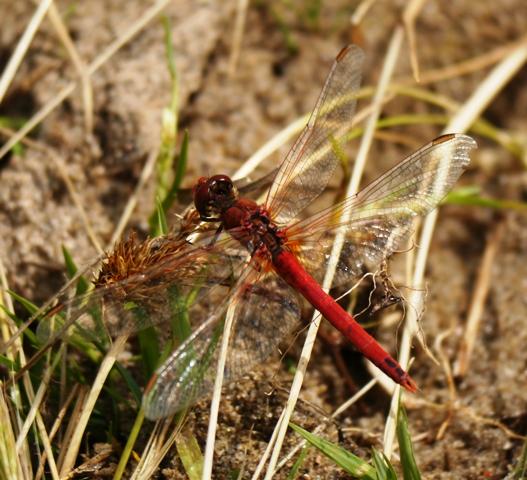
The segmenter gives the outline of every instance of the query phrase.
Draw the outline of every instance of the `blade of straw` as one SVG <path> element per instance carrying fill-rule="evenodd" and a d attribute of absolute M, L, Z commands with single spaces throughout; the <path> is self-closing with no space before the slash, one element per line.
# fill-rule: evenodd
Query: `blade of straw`
<path fill-rule="evenodd" d="M 0 80 L 0 102 L 1 102 L 27 50 L 51 3 L 51 0 L 42 0 L 33 15 L 27 27 L 19 41 L 8 63 Z"/>
<path fill-rule="evenodd" d="M 234 319 L 234 315 L 236 307 L 236 302 L 231 302 L 228 308 L 224 325 L 223 334 L 214 386 L 208 428 L 202 476 L 202 480 L 207 480 L 212 478 L 212 472 L 215 438 L 217 426 L 218 415 L 226 361 L 230 336 Z"/>

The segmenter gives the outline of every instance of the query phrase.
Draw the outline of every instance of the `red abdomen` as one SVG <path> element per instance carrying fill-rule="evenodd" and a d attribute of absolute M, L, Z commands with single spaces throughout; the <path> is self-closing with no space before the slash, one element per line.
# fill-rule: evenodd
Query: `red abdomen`
<path fill-rule="evenodd" d="M 317 310 L 336 328 L 365 356 L 397 383 L 413 393 L 417 390 L 416 384 L 402 368 L 396 360 L 391 357 L 364 328 L 329 295 L 319 285 L 306 271 L 295 256 L 290 251 L 282 250 L 273 257 L 273 265 L 278 274 L 292 287 L 304 296 L 316 310 Z"/>

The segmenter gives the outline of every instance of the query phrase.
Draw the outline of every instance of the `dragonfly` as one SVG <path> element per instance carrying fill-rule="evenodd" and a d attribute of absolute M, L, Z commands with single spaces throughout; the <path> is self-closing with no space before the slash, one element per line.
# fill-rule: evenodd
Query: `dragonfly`
<path fill-rule="evenodd" d="M 234 279 L 225 300 L 189 338 L 178 347 L 152 377 L 144 392 L 143 403 L 146 416 L 151 419 L 161 418 L 179 411 L 210 391 L 214 381 L 214 368 L 226 305 L 235 302 L 233 330 L 225 370 L 226 381 L 232 381 L 266 359 L 299 321 L 302 300 L 306 300 L 367 358 L 392 379 L 411 393 L 417 390 L 416 383 L 391 355 L 331 296 L 320 285 L 320 280 L 327 268 L 335 232 L 345 231 L 344 245 L 336 269 L 333 287 L 352 284 L 367 270 L 374 272 L 391 255 L 404 245 L 412 231 L 415 217 L 431 212 L 445 196 L 470 163 L 469 153 L 477 144 L 471 137 L 459 133 L 440 136 L 411 155 L 358 193 L 305 219 L 298 219 L 300 213 L 320 195 L 332 177 L 339 163 L 339 153 L 355 110 L 364 54 L 359 47 L 350 44 L 337 55 L 308 123 L 279 168 L 262 204 L 241 196 L 230 178 L 223 174 L 200 178 L 194 188 L 194 205 L 202 222 L 219 225 L 211 242 L 196 247 L 195 253 L 207 251 L 213 260 L 216 274 L 224 268 Z M 237 255 L 227 256 L 227 251 L 237 251 Z M 200 267 L 206 269 L 208 259 Z"/>
<path fill-rule="evenodd" d="M 212 391 L 227 306 L 234 305 L 234 316 L 224 374 L 227 383 L 237 379 L 267 359 L 300 323 L 302 305 L 306 301 L 334 326 L 361 353 L 392 379 L 410 392 L 417 391 L 416 383 L 399 364 L 320 284 L 328 265 L 336 231 L 344 233 L 342 252 L 335 267 L 333 288 L 355 285 L 365 273 L 378 271 L 392 254 L 403 248 L 412 232 L 415 218 L 433 211 L 470 163 L 469 153 L 477 144 L 471 137 L 460 134 L 448 134 L 437 138 L 414 153 L 356 194 L 303 219 L 299 216 L 322 192 L 335 174 L 355 109 L 364 55 L 359 47 L 350 44 L 337 55 L 307 125 L 278 169 L 261 204 L 240 194 L 236 184 L 225 174 L 198 179 L 193 190 L 194 209 L 186 226 L 178 233 L 139 242 L 133 237 L 120 243 L 105 259 L 94 283 L 96 289 L 59 304 L 50 314 L 65 314 L 54 333 L 48 332 L 48 322 L 40 321 L 39 329 L 50 347 L 73 322 L 82 336 L 102 331 L 109 336 L 127 335 L 152 325 L 171 325 L 174 332 L 182 319 L 193 324 L 193 332 L 179 332 L 179 344 L 156 371 L 146 386 L 143 398 L 144 416 L 155 421 L 189 407 Z"/>

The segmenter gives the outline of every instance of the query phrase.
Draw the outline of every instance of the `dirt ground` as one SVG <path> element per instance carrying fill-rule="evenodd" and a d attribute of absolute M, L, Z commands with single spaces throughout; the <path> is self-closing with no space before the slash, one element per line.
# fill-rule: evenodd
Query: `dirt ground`
<path fill-rule="evenodd" d="M 493 241 L 497 252 L 490 268 L 490 285 L 469 371 L 450 386 L 444 366 L 435 364 L 417 344 L 412 373 L 421 390 L 407 405 L 416 458 L 424 479 L 500 479 L 509 474 L 521 454 L 522 436 L 527 434 L 527 330 L 525 326 L 527 297 L 527 218 L 524 212 L 458 205 L 442 207 L 428 262 L 426 311 L 421 326 L 433 355 L 455 367 L 484 253 Z M 48 299 L 65 281 L 61 247 L 67 246 L 80 266 L 89 263 L 97 254 L 77 205 L 67 187 L 59 163 L 73 184 L 76 197 L 101 245 L 107 245 L 149 154 L 159 145 L 162 109 L 171 99 L 162 24 L 156 18 L 90 77 L 94 95 L 94 129 L 86 133 L 80 88 L 67 98 L 30 133 L 31 144 L 0 159 L 0 254 L 10 288 L 38 304 Z M 189 165 L 183 186 L 190 187 L 197 177 L 215 172 L 232 173 L 272 135 L 312 108 L 335 55 L 344 44 L 359 40 L 367 55 L 363 85 L 374 85 L 378 79 L 390 37 L 406 2 L 376 1 L 358 28 L 352 29 L 349 19 L 359 3 L 338 0 L 250 2 L 236 74 L 227 74 L 237 1 L 170 3 L 164 10 L 171 22 L 180 85 L 180 132 L 187 128 L 190 136 Z M 422 73 L 483 55 L 524 36 L 527 25 L 527 3 L 520 0 L 463 2 L 427 1 L 416 22 L 417 50 Z M 248 479 L 264 450 L 286 398 L 292 375 L 278 356 L 243 381 L 226 389 L 220 413 L 214 478 L 228 478 L 232 471 L 243 469 Z M 523 67 L 484 113 L 484 118 L 523 144 L 523 162 L 495 142 L 473 132 L 479 146 L 460 184 L 480 187 L 483 196 L 527 202 L 526 148 L 527 68 Z M 0 118 L 28 118 L 77 75 L 49 20 L 38 31 L 4 100 L 0 104 Z M 345 345 L 333 347 L 319 338 L 293 421 L 310 431 L 348 397 L 369 378 L 360 357 Z M 147 1 L 93 0 L 86 2 L 56 2 L 82 59 L 88 63 L 152 5 Z M 325 430 L 325 436 L 366 459 L 372 446 L 381 448 L 383 429 L 390 398 L 379 386 Z M 421 145 L 440 135 L 441 125 L 416 125 L 386 130 L 392 134 L 376 139 L 368 161 L 364 182 L 371 180 Z M 34 9 L 33 3 L 0 1 L 3 20 L 0 32 L 0 67 L 6 64 Z M 490 71 L 488 67 L 422 86 L 462 104 Z M 153 207 L 154 177 L 142 189 L 127 228 L 145 234 Z M 348 478 L 337 466 L 313 449 L 300 471 L 303 478 Z M 383 115 L 444 113 L 441 109 L 402 95 L 388 104 Z M 191 414 L 188 424 L 204 446 L 210 402 L 202 401 Z M 187 478 L 175 451 L 168 454 L 155 478 Z M 407 42 L 398 60 L 395 78 L 402 79 L 411 75 Z M 395 352 L 395 325 L 382 325 L 375 335 Z M 255 176 L 275 168 L 288 150 L 286 146 L 262 164 Z M 404 271 L 394 267 L 392 273 L 399 284 L 405 284 Z M 299 440 L 289 432 L 284 453 Z M 286 479 L 292 462 L 275 476 Z M 347 368 L 344 375 L 336 359 L 343 358 Z M 107 460 L 110 467 L 119 457 L 117 452 Z M 298 345 L 286 357 L 297 359 Z"/>

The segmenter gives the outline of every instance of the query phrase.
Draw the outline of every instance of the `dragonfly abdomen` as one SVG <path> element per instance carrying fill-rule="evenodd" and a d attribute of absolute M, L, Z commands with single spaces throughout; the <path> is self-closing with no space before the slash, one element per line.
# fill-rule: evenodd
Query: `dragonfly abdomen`
<path fill-rule="evenodd" d="M 317 310 L 355 346 L 360 352 L 397 383 L 413 393 L 417 390 L 416 384 L 393 357 L 383 349 L 365 329 L 329 295 L 319 285 L 304 268 L 293 254 L 285 249 L 273 257 L 273 264 L 278 274 L 292 287 L 304 296 L 316 310 Z"/>

